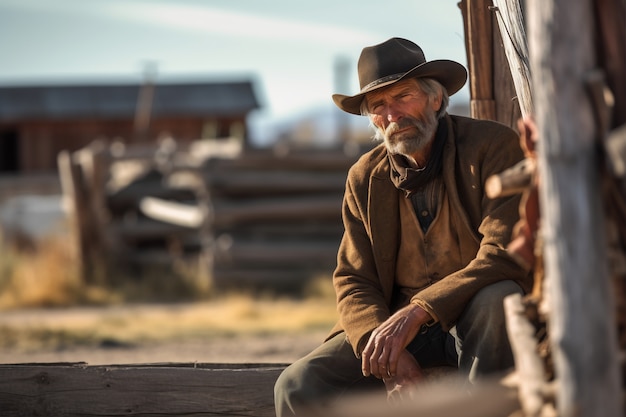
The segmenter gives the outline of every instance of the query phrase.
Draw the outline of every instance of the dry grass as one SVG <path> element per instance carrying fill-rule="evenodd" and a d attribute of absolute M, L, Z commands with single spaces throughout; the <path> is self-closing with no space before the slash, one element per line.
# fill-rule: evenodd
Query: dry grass
<path fill-rule="evenodd" d="M 134 345 L 175 340 L 190 340 L 209 337 L 228 337 L 246 334 L 264 335 L 281 334 L 297 334 L 301 332 L 316 330 L 328 330 L 337 319 L 333 301 L 321 299 L 309 299 L 302 301 L 291 299 L 260 300 L 241 296 L 230 296 L 220 300 L 182 304 L 130 305 L 78 309 L 13 311 L 0 317 L 0 348 L 11 348 L 25 350 L 58 349 L 72 346 Z"/>
<path fill-rule="evenodd" d="M 216 336 L 225 337 L 243 334 L 261 334 L 296 333 L 310 330 L 329 329 L 336 320 L 334 296 L 329 277 L 321 277 L 311 282 L 302 295 L 294 297 L 269 293 L 259 295 L 248 292 L 223 294 L 211 293 L 204 288 L 197 288 L 198 297 L 190 299 L 189 294 L 194 292 L 192 280 L 159 288 L 168 294 L 168 304 L 156 298 L 154 280 L 147 284 L 137 280 L 115 287 L 87 285 L 79 279 L 73 264 L 71 251 L 66 242 L 58 240 L 47 240 L 38 250 L 22 251 L 10 248 L 0 248 L 0 326 L 0 347 L 24 350 L 61 349 L 70 346 L 92 346 L 137 344 L 178 339 L 189 339 Z M 180 292 L 177 286 L 186 288 Z"/>
<path fill-rule="evenodd" d="M 113 290 L 104 286 L 87 285 L 80 279 L 77 268 L 73 251 L 68 239 L 57 237 L 50 237 L 41 240 L 38 244 L 26 248 L 0 242 L 0 310 L 20 308 L 47 307 L 56 307 L 80 305 L 106 304 L 120 299 L 119 295 Z"/>

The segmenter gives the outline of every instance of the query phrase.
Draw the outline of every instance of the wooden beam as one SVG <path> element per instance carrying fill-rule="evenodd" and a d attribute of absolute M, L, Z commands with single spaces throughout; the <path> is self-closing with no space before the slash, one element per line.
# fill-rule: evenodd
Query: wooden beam
<path fill-rule="evenodd" d="M 288 265 L 313 266 L 330 265 L 331 269 L 336 263 L 336 257 L 340 239 L 323 241 L 301 240 L 293 239 L 289 241 L 278 242 L 278 241 L 245 242 L 233 240 L 231 244 L 223 249 L 219 244 L 221 240 L 218 236 L 218 245 L 214 253 L 216 262 L 238 265 L 247 264 L 245 265 L 274 264 L 279 269 L 279 265 L 288 266 Z"/>
<path fill-rule="evenodd" d="M 598 32 L 594 26 L 592 1 L 545 0 L 527 3 L 530 60 L 533 77 L 533 97 L 540 142 L 538 166 L 541 177 L 540 198 L 542 216 L 541 223 L 544 250 L 547 304 L 549 308 L 549 333 L 558 384 L 556 403 L 560 417 L 582 416 L 591 417 L 623 415 L 614 311 L 608 272 L 604 215 L 601 205 L 597 139 L 600 132 L 595 123 L 593 102 L 587 91 L 587 78 L 597 67 L 594 34 Z"/>
<path fill-rule="evenodd" d="M 247 201 L 214 201 L 208 216 L 212 216 L 213 227 L 217 229 L 250 222 L 266 221 L 309 221 L 313 219 L 327 219 L 341 221 L 341 197 L 323 195 L 325 196 L 286 197 L 255 199 Z"/>
<path fill-rule="evenodd" d="M 493 54 L 492 31 L 492 15 L 489 8 L 492 4 L 491 0 L 463 0 L 460 4 L 463 15 L 465 33 L 467 58 L 469 73 L 470 101 L 470 113 L 473 118 L 496 120 L 496 104 L 494 100 L 493 85 Z"/>
<path fill-rule="evenodd" d="M 225 170 L 232 172 L 240 170 L 266 170 L 270 171 L 278 169 L 287 170 L 294 172 L 301 171 L 309 171 L 318 172 L 344 170 L 346 173 L 350 167 L 356 160 L 358 156 L 349 156 L 341 152 L 308 149 L 306 152 L 300 151 L 296 151 L 280 156 L 264 151 L 250 151 L 243 156 L 235 159 L 217 158 L 207 160 L 202 169 L 211 172 Z"/>
<path fill-rule="evenodd" d="M 541 359 L 537 353 L 537 341 L 534 328 L 526 317 L 521 295 L 515 294 L 504 298 L 504 308 L 508 335 L 515 360 L 515 367 L 519 382 L 519 399 L 525 417 L 539 417 L 545 404 L 544 394 L 547 390 L 546 375 Z"/>
<path fill-rule="evenodd" d="M 180 416 L 184 415 L 225 417 L 234 416 L 274 417 L 273 385 L 286 364 L 167 364 L 88 366 L 84 364 L 20 364 L 16 365 L 0 365 L 0 407 L 3 417 L 32 416 L 36 415 L 61 417 L 118 416 Z"/>
<path fill-rule="evenodd" d="M 205 180 L 208 187 L 211 191 L 211 195 L 241 196 L 255 196 L 282 195 L 325 193 L 334 193 L 341 199 L 345 188 L 346 172 L 341 171 L 331 172 L 319 172 L 309 171 L 302 172 L 287 169 L 271 171 L 264 170 L 248 171 L 218 171 L 210 173 Z"/>
<path fill-rule="evenodd" d="M 113 416 L 154 416 L 275 417 L 273 388 L 277 378 L 287 365 L 267 363 L 253 364 L 181 363 L 142 364 L 90 366 L 84 363 L 53 363 L 49 364 L 14 364 L 0 365 L 0 408 L 3 417 L 42 416 L 68 417 Z M 456 368 L 444 366 L 423 369 L 427 381 L 413 400 L 399 408 L 391 408 L 380 396 L 369 394 L 365 397 L 344 398 L 337 408 L 330 408 L 323 413 L 309 414 L 316 417 L 377 416 L 392 414 L 397 417 L 421 415 L 422 417 L 435 416 L 462 415 L 466 417 L 502 417 L 519 408 L 513 389 L 497 381 L 489 381 L 486 385 L 474 390 L 476 397 L 469 396 L 466 390 L 460 388 Z M 358 414 L 345 413 L 349 411 L 362 411 Z"/>
<path fill-rule="evenodd" d="M 526 117 L 531 116 L 533 112 L 532 108 L 531 83 L 530 70 L 528 58 L 528 51 L 524 23 L 524 19 L 519 2 L 519 0 L 493 0 L 495 8 L 494 11 L 500 33 L 503 46 L 514 85 L 522 117 Z"/>

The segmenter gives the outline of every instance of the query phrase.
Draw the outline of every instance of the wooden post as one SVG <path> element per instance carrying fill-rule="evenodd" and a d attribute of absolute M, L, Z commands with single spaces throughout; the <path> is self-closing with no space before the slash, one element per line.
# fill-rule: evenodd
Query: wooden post
<path fill-rule="evenodd" d="M 112 240 L 109 226 L 109 215 L 107 210 L 105 192 L 110 162 L 108 146 L 102 141 L 94 141 L 88 146 L 73 153 L 81 170 L 82 186 L 84 190 L 86 221 L 90 224 L 82 226 L 88 228 L 90 235 L 86 255 L 89 259 L 90 267 L 89 275 L 91 283 L 106 284 L 108 273 L 108 261 L 113 249 L 117 246 Z"/>
<path fill-rule="evenodd" d="M 541 224 L 545 248 L 546 295 L 549 308 L 549 331 L 556 373 L 559 381 L 557 396 L 558 415 L 562 417 L 579 416 L 622 416 L 621 395 L 613 303 L 609 289 L 604 218 L 601 202 L 596 138 L 598 134 L 591 99 L 584 84 L 596 66 L 593 38 L 594 32 L 592 1 L 544 0 L 527 3 L 530 60 L 533 77 L 533 97 L 540 140 L 539 165 L 541 182 L 540 199 L 542 210 Z"/>
<path fill-rule="evenodd" d="M 60 179 L 64 202 L 69 218 L 71 233 L 74 241 L 73 246 L 76 257 L 74 266 L 76 267 L 82 280 L 88 282 L 90 278 L 89 272 L 91 268 L 89 260 L 89 243 L 91 235 L 89 232 L 89 218 L 86 193 L 82 183 L 82 174 L 80 168 L 72 159 L 72 154 L 68 151 L 61 151 L 58 156 L 58 166 Z"/>
<path fill-rule="evenodd" d="M 492 31 L 492 16 L 490 10 L 491 0 L 464 0 L 459 3 L 465 24 L 465 33 L 467 57 L 469 70 L 470 104 L 470 113 L 473 118 L 496 120 L 496 105 L 493 92 L 493 67 L 492 60 L 493 54 Z"/>
<path fill-rule="evenodd" d="M 470 96 L 470 114 L 473 118 L 494 120 L 515 128 L 520 115 L 519 103 L 515 99 L 516 95 L 514 84 L 502 44 L 503 42 L 498 26 L 493 24 L 494 15 L 498 9 L 493 7 L 491 0 L 464 0 L 458 3 L 463 15 L 469 76 Z"/>
<path fill-rule="evenodd" d="M 549 407 L 544 404 L 544 394 L 547 389 L 546 375 L 542 360 L 538 353 L 536 334 L 536 330 L 527 318 L 521 294 L 514 294 L 504 298 L 504 309 L 506 317 L 507 330 L 515 360 L 519 389 L 518 395 L 525 417 L 536 417 L 542 415 L 542 409 Z"/>
<path fill-rule="evenodd" d="M 510 71 L 515 88 L 517 100 L 521 112 L 521 116 L 526 117 L 532 115 L 532 101 L 530 85 L 531 81 L 525 30 L 523 23 L 524 21 L 520 5 L 518 0 L 493 0 L 496 7 L 494 10 L 497 20 L 501 36 L 503 46 L 510 69 Z"/>

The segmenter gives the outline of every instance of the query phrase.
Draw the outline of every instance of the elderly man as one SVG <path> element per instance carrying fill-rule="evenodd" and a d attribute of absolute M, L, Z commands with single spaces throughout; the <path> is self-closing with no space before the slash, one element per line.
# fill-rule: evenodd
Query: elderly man
<path fill-rule="evenodd" d="M 513 367 L 512 353 L 507 339 L 503 311 L 503 298 L 512 293 L 523 293 L 531 288 L 531 274 L 519 266 L 505 250 L 518 216 L 519 197 L 491 199 L 485 195 L 484 185 L 487 178 L 513 165 L 523 157 L 515 131 L 498 123 L 449 115 L 446 111 L 450 97 L 464 85 L 467 75 L 462 65 L 450 60 L 427 61 L 420 47 L 407 39 L 393 38 L 380 44 L 364 48 L 357 64 L 361 91 L 353 96 L 335 94 L 332 99 L 339 108 L 351 114 L 368 116 L 377 136 L 383 143 L 361 157 L 348 172 L 342 213 L 345 230 L 338 253 L 338 262 L 333 278 L 338 303 L 339 321 L 326 341 L 311 353 L 288 367 L 280 376 L 275 387 L 275 403 L 278 417 L 309 411 L 354 390 L 377 386 L 386 388 L 390 396 L 401 395 L 403 388 L 420 382 L 423 367 L 454 365 L 472 382 L 481 376 Z"/>

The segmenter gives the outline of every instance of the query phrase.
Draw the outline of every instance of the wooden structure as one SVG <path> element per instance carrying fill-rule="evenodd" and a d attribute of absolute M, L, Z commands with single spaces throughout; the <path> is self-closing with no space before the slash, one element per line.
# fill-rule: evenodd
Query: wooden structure
<path fill-rule="evenodd" d="M 317 276 L 330 276 L 336 264 L 336 256 L 343 229 L 341 218 L 341 205 L 347 172 L 356 157 L 344 154 L 341 150 L 321 151 L 310 150 L 281 156 L 252 152 L 248 152 L 235 159 L 210 161 L 202 173 L 208 198 L 210 222 L 207 227 L 210 231 L 213 243 L 212 279 L 220 287 L 242 285 L 252 287 L 260 285 L 270 288 L 299 289 L 310 278 Z"/>
<path fill-rule="evenodd" d="M 172 137 L 181 142 L 188 142 L 198 138 L 238 136 L 246 142 L 247 136 L 246 116 L 259 107 L 252 83 L 245 81 L 126 84 L 45 85 L 33 86 L 0 86 L 0 172 L 34 173 L 55 171 L 57 154 L 64 150 L 72 152 L 84 147 L 98 137 L 110 142 L 121 140 L 126 143 L 143 142 L 165 136 Z"/>
<path fill-rule="evenodd" d="M 534 252 L 538 258 L 535 273 L 538 280 L 539 311 L 518 299 L 506 300 L 507 320 L 520 378 L 519 394 L 524 416 L 554 415 L 617 416 L 625 412 L 624 395 L 616 335 L 620 338 L 622 354 L 626 351 L 625 336 L 626 229 L 623 220 L 626 215 L 626 191 L 623 174 L 610 169 L 626 162 L 626 146 L 624 106 L 626 98 L 626 5 L 623 1 L 579 2 L 573 8 L 570 3 L 558 0 L 526 5 L 530 46 L 526 48 L 524 18 L 518 1 L 477 1 L 467 0 L 466 26 L 477 39 L 484 39 L 483 30 L 489 35 L 491 29 L 484 22 L 485 10 L 491 10 L 497 17 L 511 73 L 519 79 L 514 83 L 522 114 L 536 117 L 539 135 L 538 167 L 541 215 L 540 228 L 532 230 L 538 237 Z M 489 79 L 479 81 L 472 90 L 475 104 L 472 109 L 474 117 L 494 118 L 484 103 L 492 85 Z M 549 338 L 539 347 L 538 332 L 547 328 L 533 328 L 541 320 L 547 327 Z M 483 73 L 492 60 L 474 58 L 470 60 Z M 485 51 L 487 42 L 468 45 L 468 55 L 472 48 Z M 622 358 L 622 379 L 626 375 L 626 365 Z M 540 348 L 550 350 L 540 358 Z M 599 148 L 604 158 L 597 158 Z"/>
<path fill-rule="evenodd" d="M 548 319 L 556 375 L 559 382 L 556 398 L 556 407 L 560 416 L 624 416 L 623 390 L 618 357 L 614 303 L 607 253 L 606 210 L 611 201 L 602 194 L 602 163 L 595 150 L 603 148 L 603 139 L 615 127 L 624 123 L 624 115 L 614 122 L 603 115 L 612 113 L 611 104 L 605 100 L 605 88 L 622 103 L 626 96 L 626 89 L 614 88 L 626 81 L 626 31 L 626 6 L 623 1 L 606 1 L 601 5 L 593 1 L 568 2 L 561 0 L 551 0 L 529 7 L 529 35 L 536 119 L 542 146 L 539 153 L 541 219 L 547 287 Z M 608 27 L 612 30 L 605 40 L 621 44 L 609 67 L 602 61 L 595 35 Z M 625 204 L 626 196 L 622 191 L 616 198 Z M 572 43 L 578 46 L 573 50 L 569 47 Z M 626 233 L 620 238 L 626 243 Z M 594 343 L 580 343 L 591 339 Z"/>
<path fill-rule="evenodd" d="M 237 138 L 212 141 L 200 140 L 186 145 L 168 141 L 158 146 L 112 146 L 99 142 L 75 152 L 63 152 L 59 158 L 59 169 L 75 238 L 81 274 L 86 281 L 105 281 L 115 268 L 140 267 L 165 270 L 180 261 L 194 262 L 200 274 L 218 288 L 239 287 L 299 290 L 311 278 L 332 273 L 342 232 L 341 204 L 347 170 L 356 158 L 336 149 L 295 151 L 280 156 L 270 150 L 245 150 Z"/>
<path fill-rule="evenodd" d="M 513 127 L 521 114 L 514 83 L 503 46 L 499 28 L 495 19 L 493 5 L 491 0 L 463 0 L 458 3 L 463 17 L 465 32 L 465 40 L 468 64 L 470 95 L 470 115 L 475 118 L 494 120 Z"/>

